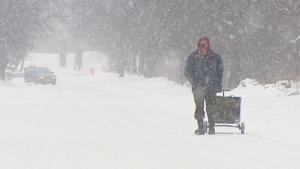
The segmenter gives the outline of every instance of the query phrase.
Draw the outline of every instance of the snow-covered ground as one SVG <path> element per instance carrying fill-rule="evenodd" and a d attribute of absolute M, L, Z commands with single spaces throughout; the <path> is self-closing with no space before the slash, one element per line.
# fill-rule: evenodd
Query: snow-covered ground
<path fill-rule="evenodd" d="M 191 92 L 188 87 L 178 85 L 163 78 L 148 79 L 134 75 L 119 79 L 118 74 L 103 72 L 102 68 L 106 69 L 106 61 L 105 56 L 92 53 L 86 53 L 83 60 L 84 68 L 79 71 L 73 69 L 73 56 L 68 56 L 67 68 L 59 68 L 58 55 L 32 55 L 27 58 L 26 65 L 48 66 L 57 76 L 57 85 L 44 85 L 26 84 L 22 78 L 15 78 L 10 81 L 0 83 L 0 169 L 97 169 L 102 168 L 113 169 L 153 169 L 236 168 L 250 169 L 257 168 L 271 169 L 278 168 L 300 168 L 300 95 L 287 96 L 288 91 L 281 91 L 275 86 L 264 86 L 253 83 L 249 79 L 244 81 L 241 85 L 227 94 L 242 97 L 242 120 L 246 125 L 245 134 L 241 134 L 238 128 L 220 127 L 216 128 L 216 135 L 207 135 L 199 136 L 194 134 L 197 125 L 194 119 L 194 104 Z M 90 75 L 90 68 L 95 68 L 95 77 Z"/>

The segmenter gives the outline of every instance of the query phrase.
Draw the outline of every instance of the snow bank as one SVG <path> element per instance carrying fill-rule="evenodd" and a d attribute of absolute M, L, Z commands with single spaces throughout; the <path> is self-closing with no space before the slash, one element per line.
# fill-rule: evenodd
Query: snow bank
<path fill-rule="evenodd" d="M 258 83 L 255 79 L 250 79 L 248 78 L 242 81 L 241 81 L 237 88 L 233 90 L 236 93 L 247 93 L 247 95 L 257 95 L 263 97 L 280 97 L 285 96 L 298 95 L 299 93 L 299 85 L 296 83 L 290 83 L 287 81 L 279 81 L 274 84 L 269 84 L 263 85 Z"/>

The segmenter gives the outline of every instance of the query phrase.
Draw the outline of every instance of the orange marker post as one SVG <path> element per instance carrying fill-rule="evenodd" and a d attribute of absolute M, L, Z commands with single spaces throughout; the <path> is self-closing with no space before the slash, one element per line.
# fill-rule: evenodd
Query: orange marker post
<path fill-rule="evenodd" d="M 94 79 L 94 68 L 90 68 L 90 73 L 93 77 Z"/>

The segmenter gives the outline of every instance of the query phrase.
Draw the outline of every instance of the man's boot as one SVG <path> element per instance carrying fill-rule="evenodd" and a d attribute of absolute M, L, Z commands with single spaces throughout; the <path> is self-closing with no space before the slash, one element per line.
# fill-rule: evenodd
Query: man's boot
<path fill-rule="evenodd" d="M 215 134 L 215 129 L 213 128 L 209 128 L 208 134 L 213 135 Z"/>
<path fill-rule="evenodd" d="M 204 128 L 203 119 L 199 119 L 201 120 L 197 120 L 198 128 L 195 132 L 196 135 L 204 135 L 205 131 Z"/>
<path fill-rule="evenodd" d="M 209 129 L 208 134 L 213 135 L 215 134 L 215 127 L 214 129 L 215 124 L 213 120 L 212 119 L 209 123 Z"/>

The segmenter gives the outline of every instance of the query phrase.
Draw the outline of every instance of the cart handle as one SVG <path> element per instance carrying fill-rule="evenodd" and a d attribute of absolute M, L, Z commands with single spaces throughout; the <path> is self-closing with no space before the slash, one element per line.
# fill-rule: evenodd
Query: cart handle
<path fill-rule="evenodd" d="M 225 94 L 225 91 L 232 91 L 228 89 L 223 89 L 217 93 L 222 92 L 223 98 L 225 96 L 224 92 Z"/>

